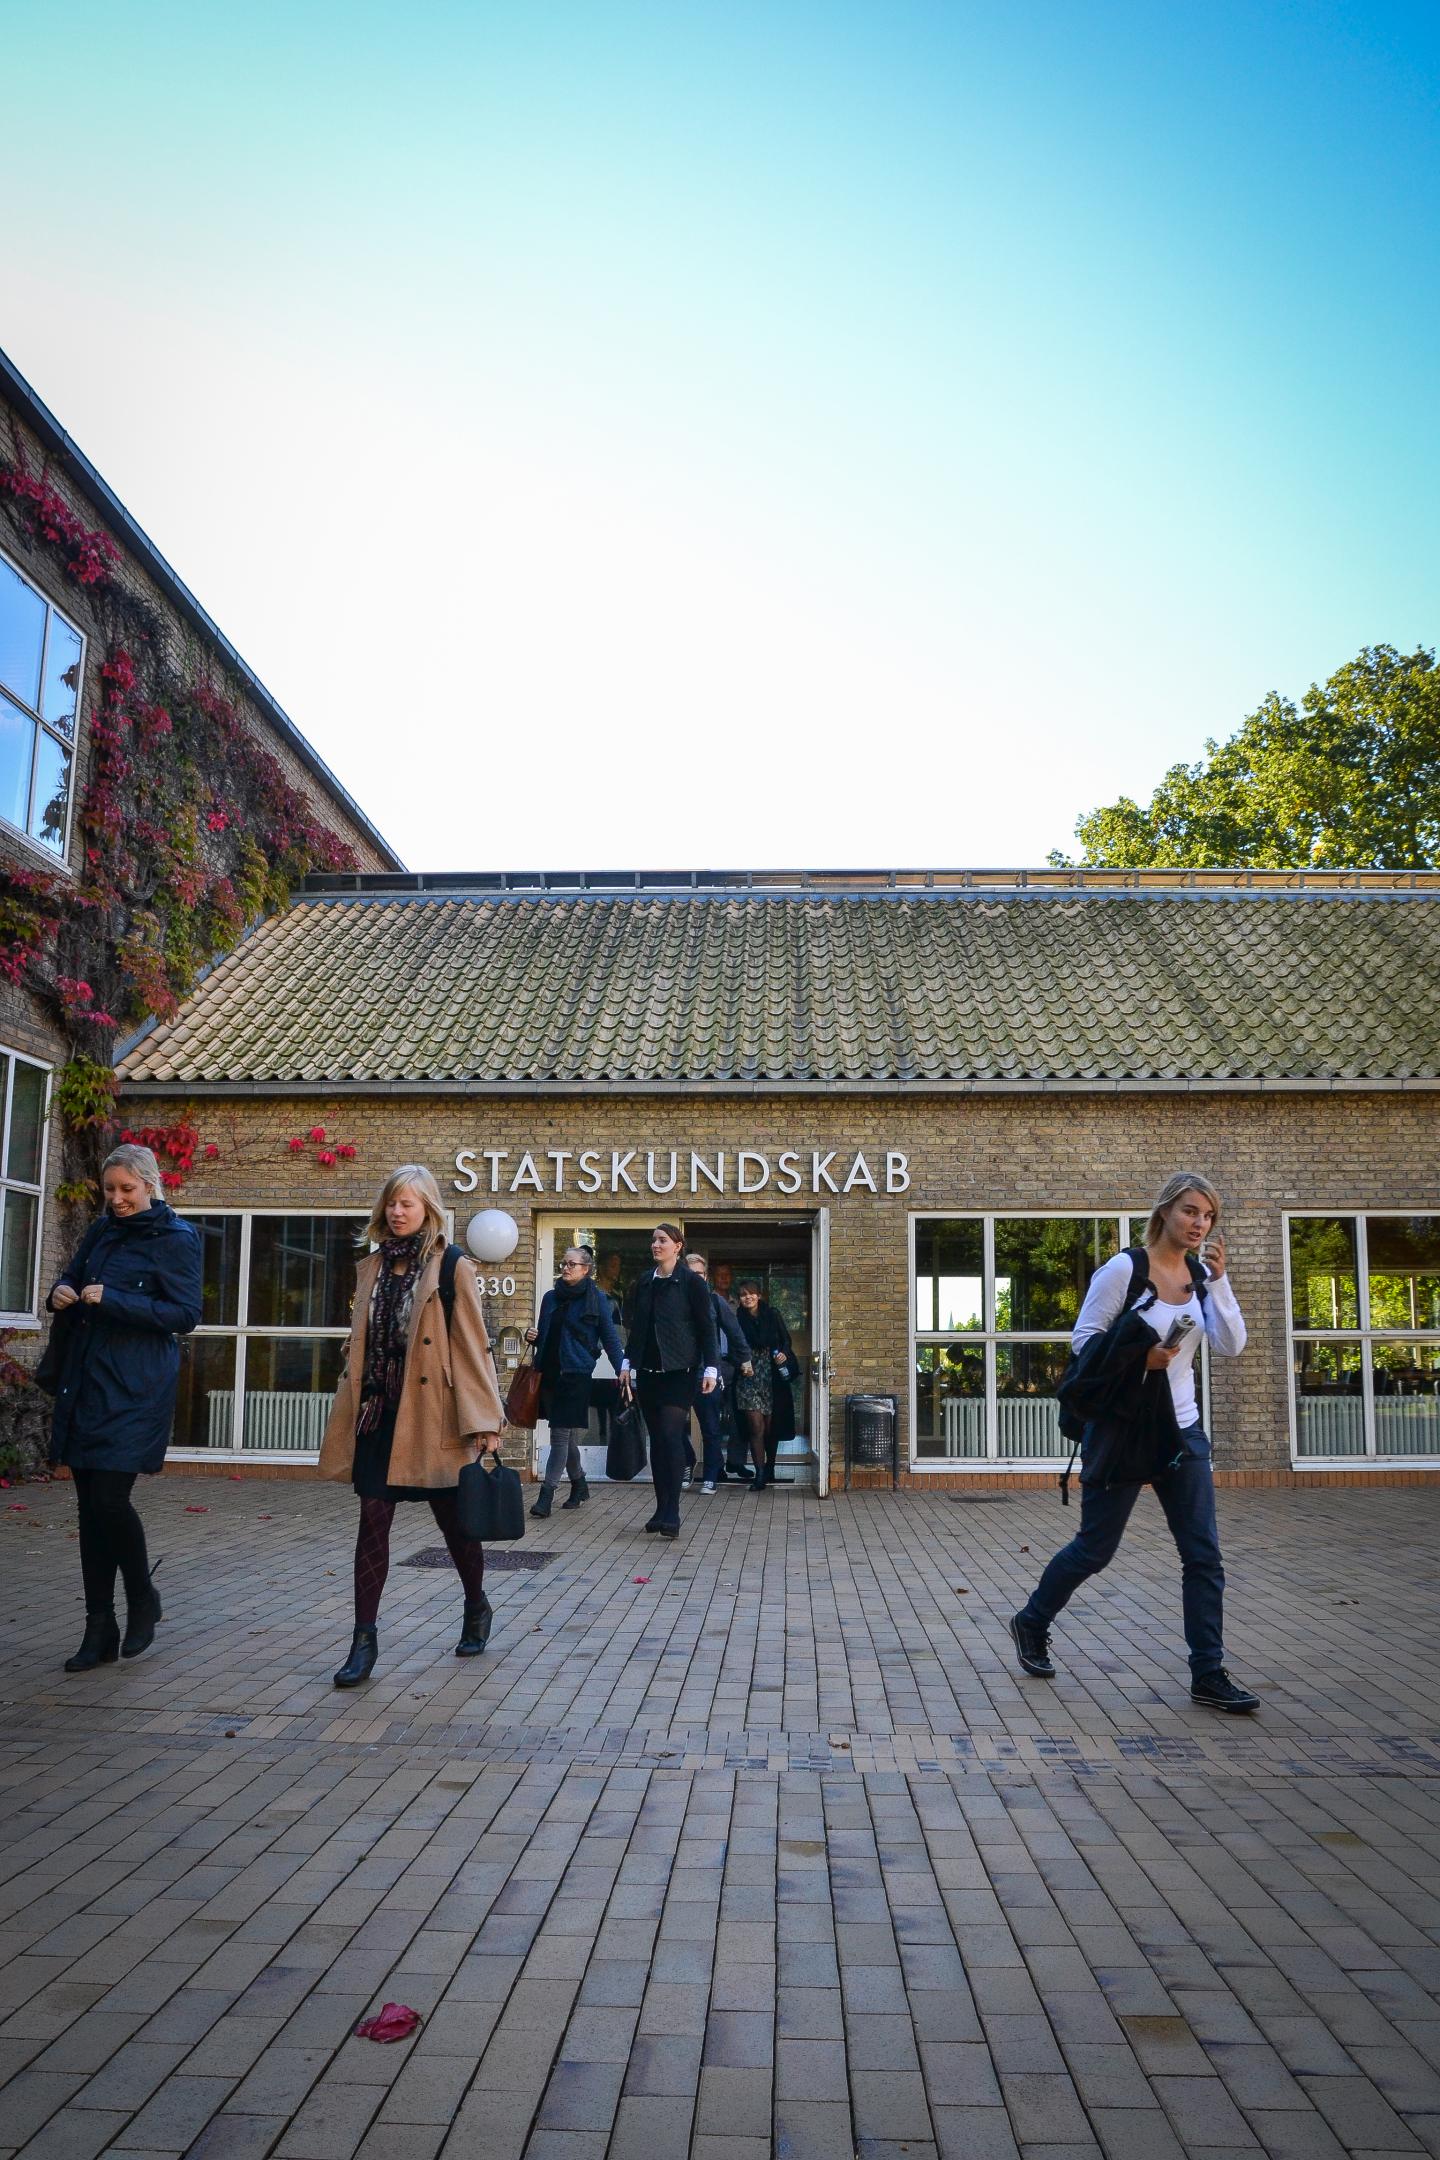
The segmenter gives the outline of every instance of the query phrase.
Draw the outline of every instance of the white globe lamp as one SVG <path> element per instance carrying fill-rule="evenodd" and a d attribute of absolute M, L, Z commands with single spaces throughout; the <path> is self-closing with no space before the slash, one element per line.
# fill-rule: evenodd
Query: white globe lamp
<path fill-rule="evenodd" d="M 495 1265 L 509 1258 L 518 1244 L 519 1228 L 515 1218 L 504 1210 L 488 1209 L 476 1214 L 469 1222 L 466 1233 L 466 1242 L 473 1257 L 482 1264 Z"/>

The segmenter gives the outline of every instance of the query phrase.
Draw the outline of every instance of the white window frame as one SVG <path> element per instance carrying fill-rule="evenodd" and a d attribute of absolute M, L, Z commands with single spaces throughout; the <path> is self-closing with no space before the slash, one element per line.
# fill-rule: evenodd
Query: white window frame
<path fill-rule="evenodd" d="M 1069 1459 L 1068 1444 L 1058 1454 L 1031 1458 L 1003 1458 L 992 1452 L 998 1444 L 997 1358 L 990 1352 L 1003 1345 L 1068 1341 L 1074 1329 L 1000 1330 L 995 1325 L 995 1225 L 998 1220 L 1115 1220 L 1120 1234 L 1120 1251 L 1142 1238 L 1151 1207 L 1097 1205 L 1075 1209 L 995 1207 L 916 1210 L 909 1215 L 907 1276 L 910 1470 L 917 1475 L 1051 1475 Z M 921 1456 L 918 1451 L 918 1389 L 916 1380 L 918 1348 L 946 1345 L 953 1342 L 983 1348 L 986 1360 L 985 1429 L 987 1452 L 984 1457 Z M 983 1328 L 974 1331 L 920 1330 L 916 1326 L 917 1226 L 927 1221 L 980 1222 L 983 1230 L 982 1271 Z M 1209 1339 L 1201 1343 L 1199 1361 L 1203 1398 L 1208 1415 L 1210 1399 Z"/>
<path fill-rule="evenodd" d="M 45 1076 L 38 1183 L 0 1175 L 0 1206 L 3 1206 L 3 1193 L 11 1189 L 36 1196 L 36 1237 L 29 1309 L 24 1311 L 0 1311 L 0 1325 L 22 1329 L 39 1329 L 39 1285 L 45 1241 L 45 1190 L 54 1066 L 2 1043 L 0 1053 L 10 1061 L 5 1074 L 3 1102 L 3 1128 L 0 1132 L 0 1169 L 8 1159 L 13 1098 L 13 1076 L 16 1063 L 30 1065 Z"/>
<path fill-rule="evenodd" d="M 74 735 L 68 739 L 32 708 L 8 685 L 0 685 L 5 696 L 31 720 L 38 733 L 48 734 L 70 754 L 70 783 L 67 794 L 65 831 L 62 849 L 57 853 L 27 829 L 33 813 L 36 764 L 33 751 L 26 826 L 20 827 L 0 815 L 0 830 L 15 838 L 51 869 L 62 868 L 69 874 L 79 763 L 84 690 L 88 666 L 88 637 L 82 629 L 6 549 L 0 548 L 0 558 L 39 598 L 46 610 L 41 659 L 41 688 L 43 692 L 52 618 L 57 613 L 81 641 L 80 680 L 77 690 Z"/>
<path fill-rule="evenodd" d="M 1418 1214 L 1440 1215 L 1440 1205 L 1416 1203 L 1404 1207 L 1367 1205 L 1351 1202 L 1322 1207 L 1288 1209 L 1282 1212 L 1281 1226 L 1286 1328 L 1286 1375 L 1291 1467 L 1295 1469 L 1335 1473 L 1367 1468 L 1423 1469 L 1440 1467 L 1440 1454 L 1418 1455 L 1383 1454 L 1377 1451 L 1371 1345 L 1378 1342 L 1440 1342 L 1440 1331 L 1426 1328 L 1398 1329 L 1374 1328 L 1370 1324 L 1368 1217 L 1407 1219 Z M 1358 1455 L 1336 1456 L 1302 1455 L 1299 1450 L 1298 1390 L 1294 1354 L 1296 1343 L 1358 1344 L 1361 1366 L 1364 1451 Z M 1354 1224 L 1357 1279 L 1357 1327 L 1323 1330 L 1294 1326 L 1293 1283 L 1289 1232 L 1291 1221 L 1316 1220 L 1348 1219 Z"/>

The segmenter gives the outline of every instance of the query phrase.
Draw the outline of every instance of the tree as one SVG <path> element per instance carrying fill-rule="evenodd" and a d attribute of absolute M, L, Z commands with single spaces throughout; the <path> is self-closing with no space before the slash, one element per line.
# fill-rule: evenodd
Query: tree
<path fill-rule="evenodd" d="M 1431 649 L 1404 655 L 1382 644 L 1364 650 L 1296 704 L 1273 691 L 1227 742 L 1207 741 L 1201 761 L 1171 767 L 1144 808 L 1127 796 L 1082 816 L 1075 827 L 1083 864 L 1118 868 L 1258 866 L 1409 869 L 1440 866 L 1440 673 Z M 1050 860 L 1060 867 L 1073 860 L 1057 851 Z"/>

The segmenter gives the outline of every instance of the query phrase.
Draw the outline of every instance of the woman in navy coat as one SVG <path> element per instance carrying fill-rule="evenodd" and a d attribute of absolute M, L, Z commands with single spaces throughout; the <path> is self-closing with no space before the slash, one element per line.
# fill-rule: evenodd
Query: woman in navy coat
<path fill-rule="evenodd" d="M 105 1209 L 46 1300 L 56 1318 L 48 1361 L 57 1375 L 50 1461 L 69 1468 L 77 1491 L 80 1551 L 87 1612 L 84 1641 L 65 1669 L 78 1672 L 149 1648 L 162 1610 L 150 1576 L 143 1526 L 130 1498 L 137 1475 L 161 1470 L 172 1429 L 180 1359 L 179 1337 L 193 1331 L 201 1317 L 201 1243 L 197 1232 L 162 1199 L 159 1167 L 151 1149 L 127 1143 L 111 1152 L 102 1168 Z M 114 1607 L 116 1569 L 125 1581 L 127 1630 L 121 1643 Z"/>

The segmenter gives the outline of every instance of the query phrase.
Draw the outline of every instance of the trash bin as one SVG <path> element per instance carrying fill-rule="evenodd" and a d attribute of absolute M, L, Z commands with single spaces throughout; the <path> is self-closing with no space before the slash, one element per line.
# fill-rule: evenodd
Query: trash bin
<path fill-rule="evenodd" d="M 851 1394 L 845 1397 L 845 1488 L 849 1490 L 852 1466 L 870 1467 L 890 1464 L 893 1488 L 898 1486 L 898 1399 L 895 1395 Z"/>

